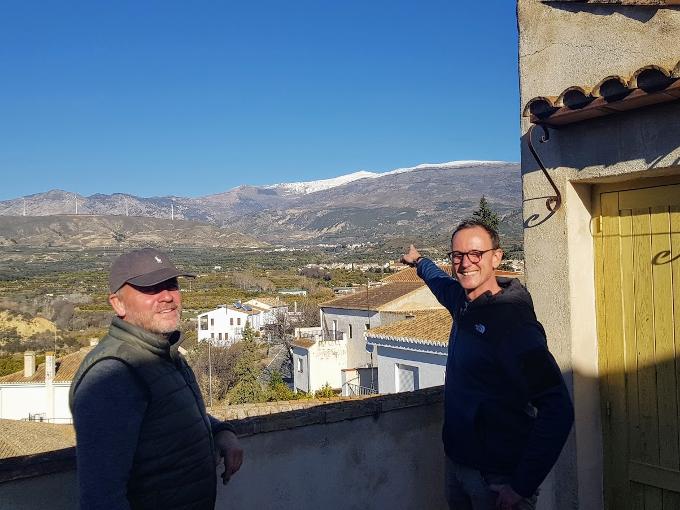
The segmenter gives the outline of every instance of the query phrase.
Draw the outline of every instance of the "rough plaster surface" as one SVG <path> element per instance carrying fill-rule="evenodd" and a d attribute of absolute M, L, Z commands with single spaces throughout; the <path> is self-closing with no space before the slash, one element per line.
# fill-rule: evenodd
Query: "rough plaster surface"
<path fill-rule="evenodd" d="M 441 403 L 430 406 L 399 410 L 377 416 L 339 422 L 329 426 L 318 425 L 250 437 L 244 440 L 248 458 L 239 476 L 234 478 L 226 488 L 218 487 L 218 505 L 234 510 L 264 508 L 273 510 L 297 508 L 302 509 L 322 508 L 332 510 L 363 510 L 393 508 L 409 510 L 446 508 L 443 498 L 443 451 L 440 438 L 442 414 Z"/>
<path fill-rule="evenodd" d="M 332 510 L 396 508 L 406 510 L 427 508 L 435 510 L 445 508 L 443 493 L 443 450 L 440 433 L 443 416 L 443 389 L 439 387 L 412 392 L 335 403 L 302 410 L 232 421 L 242 439 L 247 458 L 241 470 L 226 487 L 219 484 L 216 508 L 271 510 L 297 508 L 302 510 L 321 508 Z M 52 510 L 77 509 L 76 472 L 71 468 L 49 468 L 50 461 L 57 457 L 63 461 L 61 452 L 50 452 L 34 458 L 0 462 L 0 479 L 12 480 L 17 474 L 26 478 L 0 483 L 0 509 L 35 510 L 48 507 Z"/>
<path fill-rule="evenodd" d="M 545 326 L 551 349 L 562 369 L 575 402 L 577 423 L 561 457 L 544 487 L 544 498 L 539 501 L 539 510 L 554 510 L 602 507 L 602 456 L 597 365 L 597 338 L 595 326 L 593 252 L 590 222 L 592 211 L 590 183 L 621 181 L 680 172 L 680 102 L 674 102 L 608 116 L 550 130 L 550 141 L 538 144 L 540 133 L 534 133 L 535 147 L 563 197 L 562 208 L 550 216 L 545 206 L 545 197 L 554 193 L 527 148 L 528 119 L 522 118 L 522 161 L 527 285 L 534 299 L 538 316 Z M 629 76 L 639 68 L 652 63 L 673 69 L 680 58 L 680 9 L 570 3 L 545 3 L 535 0 L 518 0 L 521 106 L 535 96 L 557 96 L 570 85 L 592 87 L 609 75 Z"/>
<path fill-rule="evenodd" d="M 537 0 L 518 0 L 521 106 L 525 105 L 529 99 L 539 96 L 557 96 L 569 86 L 576 85 L 593 87 L 604 78 L 611 75 L 619 75 L 627 78 L 640 68 L 651 63 L 672 68 L 680 61 L 680 39 L 677 35 L 680 29 L 680 8 L 655 8 L 630 6 L 554 3 L 546 4 Z"/>
<path fill-rule="evenodd" d="M 4 510 L 36 510 L 40 509 L 59 510 L 73 510 L 78 508 L 78 497 L 76 487 L 76 471 L 68 471 L 62 473 L 58 473 L 47 476 L 4 483 L 0 485 L 0 507 Z"/>

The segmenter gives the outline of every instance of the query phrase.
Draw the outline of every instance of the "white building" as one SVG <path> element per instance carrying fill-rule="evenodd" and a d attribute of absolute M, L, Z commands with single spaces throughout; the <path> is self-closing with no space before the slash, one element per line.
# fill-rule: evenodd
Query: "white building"
<path fill-rule="evenodd" d="M 203 341 L 207 340 L 216 345 L 228 346 L 242 339 L 243 331 L 247 323 L 257 332 L 262 328 L 263 310 L 257 307 L 236 302 L 232 305 L 223 305 L 215 309 L 199 315 L 197 322 L 198 341 Z"/>
<path fill-rule="evenodd" d="M 263 328 L 268 325 L 274 324 L 283 318 L 287 317 L 288 313 L 288 304 L 277 297 L 272 298 L 266 297 L 261 297 L 246 301 L 244 305 L 253 307 L 253 308 L 262 310 L 261 324 Z"/>
<path fill-rule="evenodd" d="M 72 423 L 72 418 L 68 403 L 71 382 L 79 366 L 91 347 L 85 347 L 74 353 L 65 356 L 57 360 L 52 352 L 46 353 L 45 362 L 36 368 L 36 352 L 29 351 L 24 354 L 24 370 L 0 377 L 0 419 L 27 420 L 47 421 L 53 423 Z"/>
<path fill-rule="evenodd" d="M 431 311 L 422 311 L 407 315 L 405 319 L 388 325 L 372 329 L 366 334 L 368 347 L 377 355 L 379 393 L 392 393 L 415 390 L 444 384 L 449 336 L 452 324 L 452 318 L 446 309 Z"/>
<path fill-rule="evenodd" d="M 415 281 L 394 281 L 386 279 L 386 283 L 378 287 L 366 288 L 359 292 L 335 298 L 320 305 L 320 314 L 321 326 L 324 332 L 324 339 L 346 339 L 348 356 L 346 368 L 366 367 L 375 363 L 370 353 L 366 351 L 365 333 L 371 329 L 403 318 L 403 312 L 418 310 L 429 310 L 442 308 L 434 296 L 421 280 Z"/>
<path fill-rule="evenodd" d="M 323 341 L 320 336 L 315 338 L 297 338 L 291 345 L 292 349 L 294 380 L 294 391 L 302 391 L 306 393 L 312 393 L 320 389 L 327 384 L 334 389 L 339 389 L 342 385 L 342 370 L 345 365 L 347 357 L 347 340 L 329 340 Z"/>
<path fill-rule="evenodd" d="M 377 327 L 404 319 L 412 310 L 437 310 L 443 308 L 416 274 L 415 269 L 411 268 L 384 279 L 379 285 L 363 289 L 355 293 L 335 298 L 320 305 L 321 336 L 310 338 L 300 338 L 293 344 L 294 372 L 294 384 L 296 389 L 304 391 L 314 391 L 327 382 L 336 389 L 341 388 L 344 395 L 375 393 L 382 391 L 379 386 L 377 354 L 367 351 L 366 333 Z"/>

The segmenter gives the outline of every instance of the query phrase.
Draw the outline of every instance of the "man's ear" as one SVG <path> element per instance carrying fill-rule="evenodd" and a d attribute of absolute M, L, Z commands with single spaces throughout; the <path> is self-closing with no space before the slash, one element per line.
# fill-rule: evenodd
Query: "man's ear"
<path fill-rule="evenodd" d="M 501 262 L 504 254 L 502 250 L 498 249 L 493 252 L 492 262 L 494 270 L 495 269 L 497 269 Z"/>
<path fill-rule="evenodd" d="M 126 309 L 124 303 L 120 297 L 117 293 L 113 293 L 109 295 L 108 300 L 113 309 L 117 316 L 121 317 L 125 317 L 126 313 Z"/>

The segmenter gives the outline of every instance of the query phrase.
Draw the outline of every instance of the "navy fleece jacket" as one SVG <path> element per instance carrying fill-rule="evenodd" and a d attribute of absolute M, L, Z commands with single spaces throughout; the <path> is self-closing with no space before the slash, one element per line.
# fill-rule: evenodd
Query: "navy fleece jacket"
<path fill-rule="evenodd" d="M 453 317 L 453 325 L 449 341 L 445 389 L 445 415 L 443 433 L 445 452 L 453 461 L 478 469 L 484 473 L 511 475 L 511 487 L 525 498 L 533 495 L 556 461 L 570 431 L 573 421 L 573 407 L 560 370 L 548 349 L 543 327 L 536 319 L 530 295 L 516 279 L 497 278 L 502 290 L 495 295 L 487 293 L 469 302 L 464 290 L 457 281 L 427 259 L 421 259 L 416 270 L 441 304 L 447 308 Z"/>

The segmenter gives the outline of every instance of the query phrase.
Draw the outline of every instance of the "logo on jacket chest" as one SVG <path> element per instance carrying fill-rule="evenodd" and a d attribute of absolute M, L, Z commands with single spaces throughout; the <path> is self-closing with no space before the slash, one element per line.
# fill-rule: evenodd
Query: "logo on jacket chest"
<path fill-rule="evenodd" d="M 480 334 L 484 334 L 486 330 L 486 326 L 484 324 L 478 323 L 474 325 L 474 329 Z"/>

